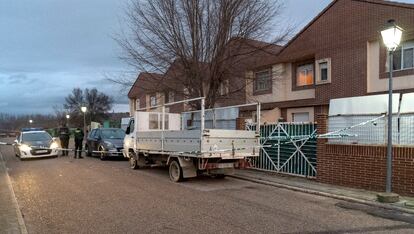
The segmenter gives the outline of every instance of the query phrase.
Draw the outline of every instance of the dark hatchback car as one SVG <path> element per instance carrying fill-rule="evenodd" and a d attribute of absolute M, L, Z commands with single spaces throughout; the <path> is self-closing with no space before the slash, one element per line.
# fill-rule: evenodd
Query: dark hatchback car
<path fill-rule="evenodd" d="M 85 147 L 88 156 L 99 156 L 102 161 L 109 157 L 123 157 L 122 151 L 123 149 L 123 142 L 125 135 L 124 129 L 116 128 L 100 128 L 94 129 L 88 135 Z"/>

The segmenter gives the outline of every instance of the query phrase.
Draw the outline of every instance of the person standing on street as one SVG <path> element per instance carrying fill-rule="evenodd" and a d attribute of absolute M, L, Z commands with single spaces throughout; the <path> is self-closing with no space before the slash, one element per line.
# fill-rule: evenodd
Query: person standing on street
<path fill-rule="evenodd" d="M 78 158 L 84 158 L 80 155 L 82 155 L 82 146 L 84 137 L 84 133 L 83 130 L 78 127 L 75 131 L 74 133 L 75 147 L 75 153 L 74 157 L 75 159 L 78 155 Z"/>
<path fill-rule="evenodd" d="M 68 150 L 70 134 L 69 129 L 66 125 L 67 124 L 61 124 L 63 125 L 59 128 L 58 133 L 62 149 L 63 149 L 61 155 L 63 156 L 67 156 L 68 154 Z"/>

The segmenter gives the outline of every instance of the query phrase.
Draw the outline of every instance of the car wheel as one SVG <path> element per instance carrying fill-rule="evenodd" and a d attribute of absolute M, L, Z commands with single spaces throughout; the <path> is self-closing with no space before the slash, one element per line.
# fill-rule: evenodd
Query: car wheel
<path fill-rule="evenodd" d="M 183 174 L 182 169 L 177 160 L 173 160 L 170 164 L 169 168 L 169 172 L 170 178 L 173 182 L 179 182 L 183 180 Z"/>
<path fill-rule="evenodd" d="M 139 169 L 138 161 L 135 156 L 135 153 L 130 151 L 129 154 L 129 160 L 130 168 L 135 170 L 138 169 Z"/>
<path fill-rule="evenodd" d="M 102 161 L 106 160 L 106 158 L 107 158 L 105 154 L 106 154 L 105 151 L 105 149 L 101 146 L 97 149 L 99 150 L 99 154 L 100 158 Z"/>
<path fill-rule="evenodd" d="M 89 147 L 88 145 L 85 145 L 86 156 L 90 156 L 88 157 L 92 156 L 92 152 Z"/>

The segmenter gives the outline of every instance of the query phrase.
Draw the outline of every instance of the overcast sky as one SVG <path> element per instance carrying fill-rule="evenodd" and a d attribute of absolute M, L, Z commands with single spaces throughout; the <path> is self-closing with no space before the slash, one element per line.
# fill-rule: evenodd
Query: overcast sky
<path fill-rule="evenodd" d="M 75 87 L 90 88 L 94 87 L 114 97 L 117 103 L 127 103 L 126 94 L 121 92 L 118 87 L 105 80 L 105 74 L 118 74 L 130 69 L 117 58 L 121 51 L 111 37 L 120 30 L 121 21 L 125 0 L 0 0 L 0 112 L 13 113 L 52 113 L 52 105 L 62 105 L 65 97 Z M 283 0 L 287 3 L 284 13 L 284 20 L 291 25 L 295 25 L 300 29 L 329 4 L 330 0 Z"/>

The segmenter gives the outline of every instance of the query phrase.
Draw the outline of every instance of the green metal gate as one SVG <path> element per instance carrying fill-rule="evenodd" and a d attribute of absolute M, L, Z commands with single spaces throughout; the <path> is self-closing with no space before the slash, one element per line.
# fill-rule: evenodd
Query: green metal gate
<path fill-rule="evenodd" d="M 316 177 L 317 170 L 316 135 L 316 124 L 312 123 L 279 123 L 275 124 L 262 125 L 260 130 L 261 144 L 261 150 L 260 157 L 256 158 L 253 163 L 253 168 L 260 170 L 273 171 L 281 173 L 305 177 Z M 248 128 L 254 130 L 255 126 L 249 124 Z"/>

